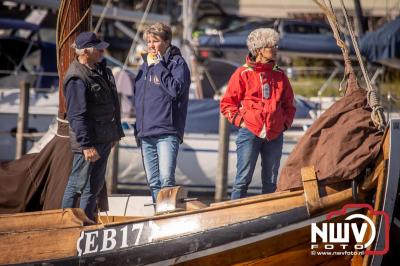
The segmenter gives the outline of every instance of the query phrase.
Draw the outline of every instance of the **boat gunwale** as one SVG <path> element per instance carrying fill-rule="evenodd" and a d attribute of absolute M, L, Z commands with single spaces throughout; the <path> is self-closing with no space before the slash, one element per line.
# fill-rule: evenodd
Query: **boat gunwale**
<path fill-rule="evenodd" d="M 210 211 L 214 211 L 243 206 L 249 205 L 251 204 L 264 202 L 266 201 L 277 200 L 290 197 L 296 197 L 300 196 L 305 193 L 301 190 L 299 191 L 289 191 L 277 192 L 269 194 L 258 195 L 244 199 L 233 200 L 225 202 L 217 203 L 222 205 L 213 206 L 211 205 L 207 207 L 200 209 L 185 211 L 166 213 L 129 220 L 120 221 L 107 223 L 103 223 L 104 227 L 135 222 L 141 222 L 159 220 L 187 215 L 202 213 Z M 279 195 L 272 195 L 276 193 L 279 193 Z M 105 215 L 101 217 L 106 217 Z"/>

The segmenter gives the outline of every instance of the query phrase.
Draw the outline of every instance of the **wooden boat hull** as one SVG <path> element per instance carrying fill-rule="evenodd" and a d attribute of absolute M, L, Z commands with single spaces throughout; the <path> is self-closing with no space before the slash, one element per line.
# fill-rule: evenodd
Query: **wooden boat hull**
<path fill-rule="evenodd" d="M 77 255 L 56 260 L 34 261 L 30 263 L 48 263 L 52 265 L 145 265 L 149 264 L 168 265 L 176 264 L 189 265 L 230 265 L 249 262 L 262 264 L 267 261 L 273 264 L 281 260 L 279 254 L 286 253 L 291 254 L 285 260 L 291 260 L 298 263 L 302 262 L 313 265 L 336 259 L 344 262 L 348 261 L 349 257 L 343 256 L 312 256 L 310 246 L 310 233 L 311 223 L 319 223 L 325 221 L 327 215 L 322 215 L 309 220 L 307 207 L 298 207 L 282 212 L 273 214 L 242 222 L 167 239 L 153 241 L 151 238 L 156 228 L 151 225 L 151 221 L 121 224 L 93 230 L 82 231 L 77 241 Z M 121 232 L 113 238 L 116 244 L 112 250 L 100 251 L 105 248 L 111 248 L 112 241 L 103 241 L 112 234 L 106 232 Z M 124 241 L 123 236 L 124 227 L 132 232 Z M 121 244 L 125 241 L 128 247 L 121 248 Z M 59 241 L 63 243 L 62 239 L 57 236 Z M 84 250 L 89 246 L 91 250 Z M 342 216 L 335 219 L 343 219 Z"/>
<path fill-rule="evenodd" d="M 353 202 L 353 188 L 321 187 L 317 183 L 313 167 L 305 167 L 301 172 L 304 190 L 280 192 L 213 204 L 208 207 L 199 205 L 195 209 L 182 208 L 184 194 L 177 190 L 164 192 L 169 195 L 176 194 L 175 198 L 169 198 L 157 205 L 158 215 L 150 217 L 102 217 L 103 223 L 84 226 L 88 221 L 81 209 L 70 209 L 7 215 L 0 215 L 0 265 L 24 264 L 85 265 L 93 264 L 112 265 L 144 265 L 148 264 L 167 265 L 173 264 L 192 265 L 230 265 L 248 263 L 255 265 L 276 265 L 284 263 L 308 265 L 324 264 L 345 265 L 356 259 L 366 260 L 367 256 L 330 255 L 316 256 L 311 255 L 311 224 L 324 222 L 329 211 L 342 209 L 345 203 Z M 383 153 L 379 158 L 375 168 L 358 187 L 362 193 L 366 193 L 377 185 L 377 199 L 381 198 L 380 194 L 390 186 L 398 187 L 392 182 L 384 182 L 388 168 L 379 166 L 389 157 L 386 140 L 383 144 Z M 398 181 L 398 168 L 389 168 L 389 180 Z M 344 219 L 348 214 L 340 213 L 336 220 Z M 391 151 L 398 149 L 398 143 L 390 146 Z M 397 195 L 396 190 L 385 198 Z M 14 246 L 19 248 L 17 257 Z M 162 206 L 169 212 L 163 213 Z M 169 208 L 175 203 L 175 209 Z M 325 191 L 321 197 L 320 190 Z"/>
<path fill-rule="evenodd" d="M 54 211 L 54 218 L 47 216 L 45 220 L 53 220 L 57 217 L 64 217 L 61 221 L 52 225 L 32 221 L 32 214 L 21 214 L 19 218 L 20 222 L 13 229 L 6 227 L 4 231 L 0 232 L 0 264 L 39 263 L 49 263 L 57 265 L 67 265 L 100 263 L 106 265 L 142 265 L 162 262 L 166 264 L 174 264 L 180 262 L 188 263 L 193 260 L 205 259 L 210 255 L 215 256 L 222 252 L 242 253 L 240 250 L 247 245 L 277 237 L 279 239 L 285 230 L 296 240 L 298 234 L 290 232 L 295 229 L 289 226 L 304 221 L 310 221 L 303 191 L 296 191 L 257 196 L 241 200 L 219 203 L 203 209 L 176 213 L 172 213 L 146 218 L 136 219 L 89 226 L 79 226 L 76 220 L 83 219 L 74 213 L 68 218 L 66 212 L 58 213 Z M 267 252 L 277 250 L 268 248 L 257 248 L 249 260 L 263 258 Z M 19 252 L 22 256 L 15 256 L 14 250 L 8 249 L 7 243 L 18 243 Z M 279 243 L 280 248 L 286 249 L 298 242 L 290 240 Z M 31 220 L 29 225 L 35 224 L 35 228 L 28 229 L 27 225 L 23 223 L 23 215 Z M 7 217 L 0 217 L 0 223 L 7 224 Z M 311 224 L 306 222 L 303 226 L 307 231 Z M 237 258 L 242 261 L 247 257 L 242 255 Z M 10 215 L 9 219 L 15 221 L 15 215 Z M 37 219 L 46 214 L 44 211 Z"/>

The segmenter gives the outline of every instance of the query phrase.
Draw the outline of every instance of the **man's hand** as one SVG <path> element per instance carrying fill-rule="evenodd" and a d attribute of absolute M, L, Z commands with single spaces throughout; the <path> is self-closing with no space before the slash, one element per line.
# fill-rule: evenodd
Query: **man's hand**
<path fill-rule="evenodd" d="M 246 128 L 245 122 L 243 120 L 240 124 L 241 129 L 242 128 Z"/>
<path fill-rule="evenodd" d="M 96 161 L 101 158 L 100 157 L 97 151 L 94 147 L 89 148 L 83 150 L 83 151 L 85 158 L 85 160 L 92 162 L 96 162 Z"/>

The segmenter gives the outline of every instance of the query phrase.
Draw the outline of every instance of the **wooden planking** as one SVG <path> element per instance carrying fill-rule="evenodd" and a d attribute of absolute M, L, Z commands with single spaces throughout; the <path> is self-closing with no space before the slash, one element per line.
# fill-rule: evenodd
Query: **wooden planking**
<path fill-rule="evenodd" d="M 308 224 L 300 228 L 249 244 L 233 248 L 225 251 L 194 259 L 190 261 L 182 262 L 176 265 L 183 265 L 188 266 L 195 265 L 210 266 L 217 265 L 221 266 L 230 265 L 279 265 L 315 265 L 328 262 L 329 260 L 338 259 L 340 262 L 330 265 L 349 265 L 351 257 L 337 256 L 311 256 L 310 246 L 311 226 Z M 344 216 L 334 218 L 334 221 L 343 221 Z"/>
<path fill-rule="evenodd" d="M 23 263 L 27 263 L 37 261 L 62 258 L 76 255 L 76 242 L 82 230 L 90 230 L 102 228 L 102 225 L 94 225 L 96 226 L 76 227 L 63 229 L 43 230 L 24 232 L 11 233 L 0 235 L 0 264 Z M 297 197 L 278 200 L 279 204 L 275 201 L 262 202 L 254 204 L 248 205 L 244 208 L 240 206 L 228 209 L 216 210 L 205 213 L 197 213 L 164 219 L 156 221 L 157 225 L 162 228 L 189 225 L 188 231 L 183 233 L 194 233 L 230 224 L 244 221 L 267 215 L 279 211 L 283 211 L 300 206 L 304 206 L 304 199 L 301 195 Z M 155 241 L 172 237 L 180 237 L 175 232 L 167 230 L 167 234 L 159 234 Z M 10 243 L 18 243 L 18 257 L 15 252 L 15 245 L 10 245 Z"/>
<path fill-rule="evenodd" d="M 199 232 L 235 223 L 238 223 L 272 214 L 278 212 L 283 212 L 295 208 L 305 206 L 304 197 L 302 196 L 295 197 L 285 198 L 279 200 L 265 201 L 243 206 L 237 206 L 229 208 L 217 209 L 211 209 L 206 212 L 201 212 L 187 213 L 186 215 L 154 220 L 151 221 L 161 228 L 171 228 L 175 225 L 182 225 L 181 231 L 182 233 L 182 228 L 187 229 L 187 233 Z M 175 236 L 173 229 L 159 234 L 155 240 L 163 240 Z"/>
<path fill-rule="evenodd" d="M 338 266 L 353 265 L 351 256 L 347 256 L 349 255 L 345 256 L 338 256 L 319 265 L 324 266 Z"/>
<path fill-rule="evenodd" d="M 273 255 L 268 257 L 236 265 L 236 266 L 240 265 L 259 266 L 265 265 L 272 266 L 280 266 L 284 265 L 287 266 L 291 265 L 295 266 L 300 265 L 307 265 L 311 266 L 316 265 L 322 265 L 333 258 L 333 256 L 320 256 L 316 255 L 314 256 L 310 255 L 310 246 L 307 242 L 297 246 L 279 253 Z M 341 266 L 348 265 L 345 261 L 350 259 L 345 256 L 337 259 L 341 259 Z"/>
<path fill-rule="evenodd" d="M 149 217 L 145 217 L 141 219 L 133 219 L 137 222 L 142 222 L 150 220 L 154 221 L 163 220 L 176 217 L 180 217 L 192 215 L 197 214 L 207 215 L 207 213 L 226 209 L 239 208 L 244 212 L 247 212 L 247 206 L 252 205 L 256 203 L 261 203 L 273 200 L 276 200 L 274 204 L 280 204 L 279 199 L 286 198 L 293 199 L 293 203 L 290 206 L 294 208 L 300 206 L 305 206 L 303 191 L 298 191 L 294 192 L 284 192 L 288 195 L 282 196 L 272 195 L 276 193 L 262 195 L 251 197 L 245 199 L 229 201 L 232 203 L 226 202 L 222 202 L 228 204 L 218 204 L 205 208 L 183 212 L 166 213 L 161 215 L 154 216 L 150 218 Z M 114 223 L 105 226 L 111 226 L 119 223 Z M 280 211 L 279 207 L 276 211 Z M 286 208 L 281 210 L 283 211 L 287 209 Z M 300 201 L 302 204 L 298 205 Z M 291 203 L 291 200 L 287 201 Z"/>
<path fill-rule="evenodd" d="M 359 255 L 354 255 L 351 261 L 351 265 L 354 266 L 361 266 L 363 262 L 363 256 Z"/>
<path fill-rule="evenodd" d="M 0 264 L 9 264 L 26 263 L 43 260 L 57 259 L 76 255 L 76 242 L 79 237 L 82 228 L 68 228 L 63 230 L 58 229 L 42 231 L 32 231 L 28 233 L 13 233 L 2 235 L 0 235 Z M 13 245 L 12 243 L 17 243 L 17 245 Z"/>
<path fill-rule="evenodd" d="M 182 213 L 179 215 L 163 215 L 150 219 L 151 222 L 156 224 L 160 228 L 170 228 L 171 230 L 166 230 L 159 234 L 155 241 L 176 237 L 182 234 L 197 233 L 203 231 L 235 223 L 243 222 L 265 216 L 271 214 L 305 206 L 305 199 L 301 192 L 300 195 L 243 205 L 237 204 L 231 207 L 217 208 L 205 208 L 206 212 L 202 210 Z M 0 242 L 2 243 L 0 255 L 5 263 L 15 263 L 19 258 L 23 258 L 23 262 L 29 262 L 41 260 L 56 259 L 76 254 L 76 242 L 83 228 L 77 227 L 67 229 L 41 230 L 0 235 Z M 342 200 L 344 191 L 323 198 L 330 198 L 333 200 L 328 202 L 329 206 L 335 203 L 334 197 L 338 200 Z M 19 255 L 15 257 L 15 250 L 11 250 L 9 243 L 18 243 Z M 102 225 L 84 227 L 84 230 L 91 230 L 103 227 Z M 180 226 L 179 234 L 173 232 L 176 226 Z M 143 220 L 149 221 L 149 218 L 139 219 L 132 222 L 136 223 Z M 188 231 L 182 231 L 181 227 L 187 227 Z M 303 241 L 297 233 L 295 237 Z M 53 242 L 62 243 L 62 246 L 57 245 Z M 130 221 L 125 221 L 120 223 L 126 224 Z M 112 223 L 104 226 L 111 227 Z M 273 251 L 273 248 L 268 250 L 268 252 Z M 256 253 L 261 253 L 257 249 Z M 133 216 L 129 219 L 135 219 Z M 34 246 L 34 252 L 31 251 Z M 290 240 L 286 240 L 291 244 Z"/>
<path fill-rule="evenodd" d="M 284 250 L 309 240 L 310 234 L 310 225 L 302 228 L 289 232 L 270 238 L 246 245 L 222 252 L 193 260 L 176 264 L 183 266 L 196 265 L 209 266 L 220 265 L 218 266 L 230 265 L 234 265 L 259 259 L 273 255 L 281 252 Z M 298 265 L 302 265 L 300 261 Z"/>
<path fill-rule="evenodd" d="M 89 223 L 90 221 L 85 214 L 82 209 L 57 209 L 59 210 L 54 210 L 35 212 L 31 212 L 16 214 L 0 215 L 0 233 L 7 233 L 21 231 L 28 231 L 33 230 L 61 228 L 78 227 L 83 226 L 84 222 Z"/>

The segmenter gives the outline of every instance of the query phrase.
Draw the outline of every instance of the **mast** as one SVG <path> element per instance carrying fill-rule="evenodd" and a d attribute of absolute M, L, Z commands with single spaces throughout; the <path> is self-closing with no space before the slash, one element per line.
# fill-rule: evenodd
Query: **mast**
<path fill-rule="evenodd" d="M 0 184 L 6 184 L 7 189 L 3 189 L 0 185 L 1 194 L 0 201 L 0 213 L 15 213 L 29 211 L 35 211 L 55 209 L 60 209 L 63 195 L 71 169 L 73 157 L 71 150 L 68 129 L 68 122 L 64 120 L 66 111 L 65 100 L 62 87 L 62 81 L 70 64 L 74 57 L 74 50 L 70 48 L 76 36 L 80 32 L 90 30 L 91 23 L 90 16 L 91 0 L 63 0 L 60 5 L 59 13 L 57 21 L 57 64 L 60 81 L 59 98 L 59 118 L 57 132 L 56 134 L 39 153 L 23 155 L 20 159 L 4 164 L 0 163 Z M 102 206 L 106 206 L 104 201 Z"/>
<path fill-rule="evenodd" d="M 57 34 L 56 38 L 57 50 L 57 65 L 59 77 L 59 118 L 65 119 L 66 108 L 63 87 L 63 80 L 67 70 L 75 55 L 74 50 L 70 48 L 79 32 L 90 31 L 91 27 L 91 0 L 61 0 L 57 21 Z"/>
<path fill-rule="evenodd" d="M 363 13 L 361 4 L 360 0 L 354 0 L 355 21 L 355 27 L 357 36 L 360 37 L 365 33 L 365 26 Z"/>

